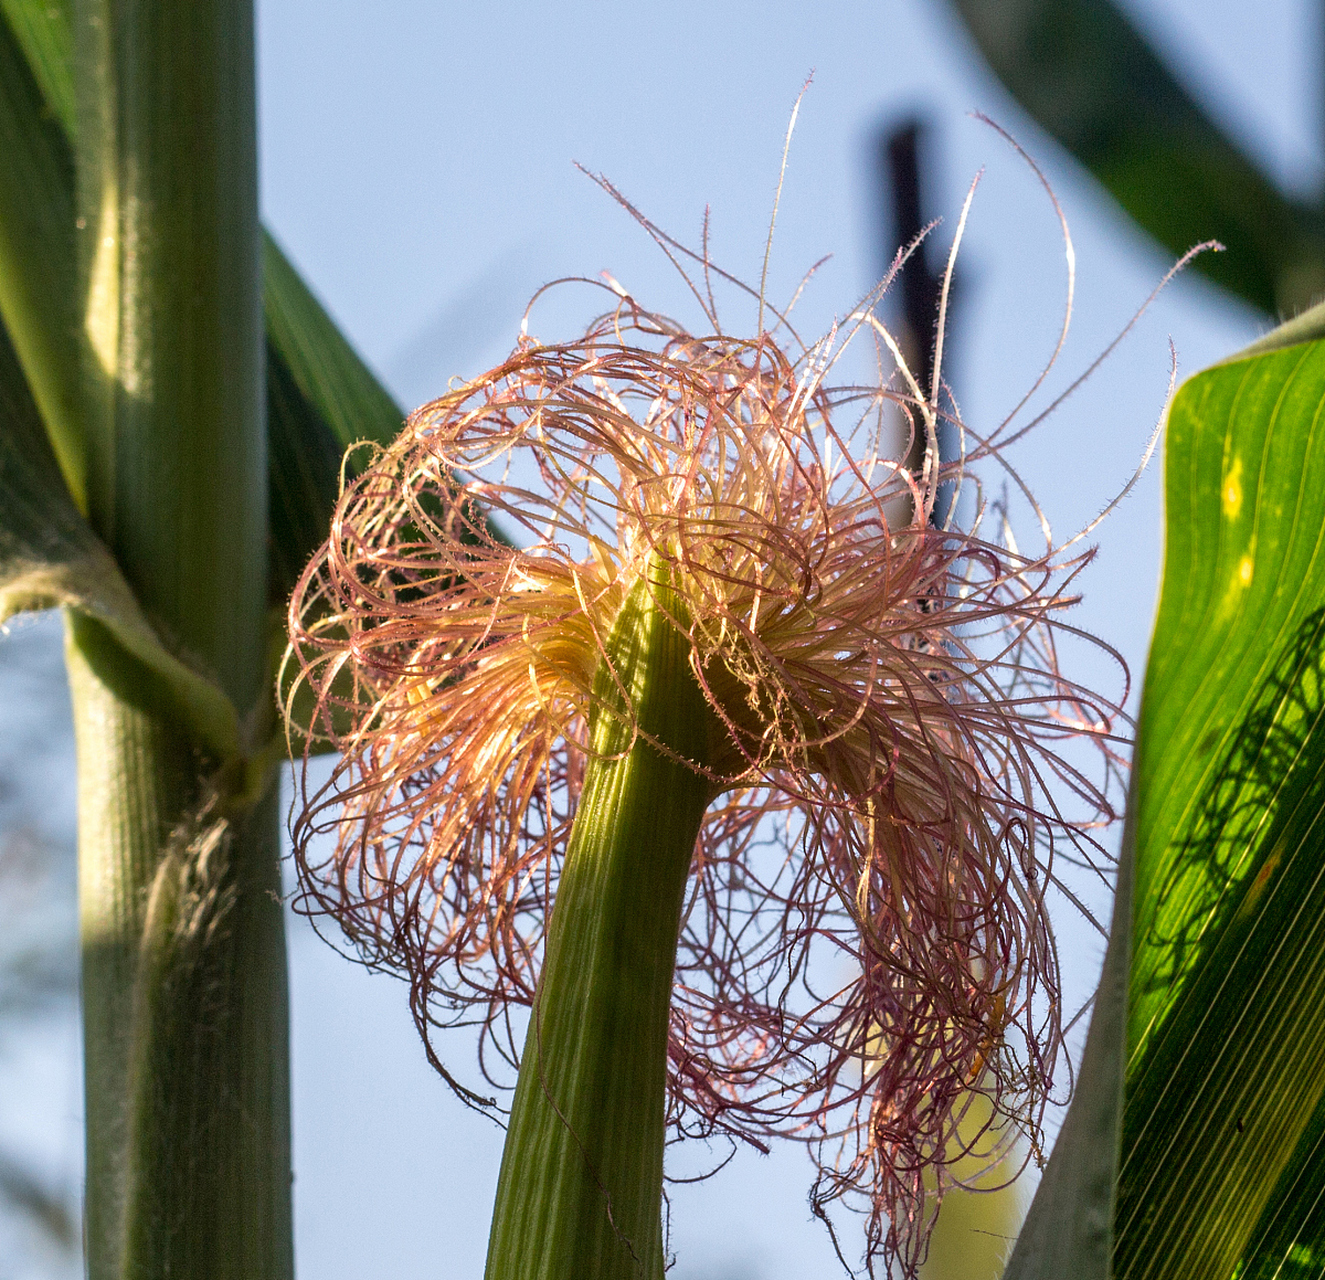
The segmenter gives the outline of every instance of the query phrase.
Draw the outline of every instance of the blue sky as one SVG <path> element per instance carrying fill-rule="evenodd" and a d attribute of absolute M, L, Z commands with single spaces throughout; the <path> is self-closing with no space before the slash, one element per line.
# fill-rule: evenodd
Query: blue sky
<path fill-rule="evenodd" d="M 676 274 L 642 231 L 574 166 L 603 172 L 660 225 L 692 242 L 709 205 L 717 260 L 757 280 L 787 118 L 804 79 L 814 71 L 793 142 L 770 278 L 770 295 L 786 298 L 808 265 L 831 252 L 801 308 L 808 330 L 824 328 L 876 282 L 886 251 L 870 150 L 879 127 L 909 111 L 923 111 L 935 124 L 934 206 L 952 222 L 968 183 L 985 168 L 963 256 L 963 300 L 949 365 L 967 419 L 977 427 L 997 421 L 1027 387 L 1052 346 L 1063 303 L 1064 262 L 1053 213 L 1032 175 L 997 135 L 967 115 L 981 109 L 1010 130 L 1044 166 L 1071 222 L 1080 272 L 1073 332 L 1053 384 L 1061 389 L 1113 336 L 1170 265 L 1018 111 L 980 64 L 940 0 L 809 3 L 679 0 L 663 7 L 594 1 L 466 5 L 400 0 L 263 0 L 259 5 L 262 195 L 266 220 L 355 343 L 409 407 L 442 391 L 449 375 L 475 375 L 509 349 L 527 298 L 547 279 L 609 270 L 649 305 L 693 319 Z M 292 931 L 298 1267 L 305 1280 L 480 1276 L 501 1133 L 457 1104 L 422 1060 L 400 984 L 356 971 L 296 922 Z M 1229 353 L 1260 332 L 1259 319 L 1194 278 L 1177 281 L 1113 358 L 1015 457 L 1060 534 L 1087 522 L 1131 474 L 1164 403 L 1171 335 L 1184 373 Z M 1312 191 L 1322 174 L 1319 36 L 1306 0 L 1239 5 L 1220 0 L 1127 0 L 1129 8 L 1226 126 L 1288 188 Z M 745 1155 L 713 1182 L 675 1195 L 672 1240 L 682 1280 L 777 1280 L 835 1274 L 830 1247 L 805 1207 L 810 1168 L 796 1149 L 765 1159 Z M 1151 621 L 1161 548 L 1158 466 L 1104 526 L 1077 622 L 1118 645 L 1139 677 Z M 30 656 L 59 639 L 48 624 L 0 645 L 0 672 L 13 725 L 44 724 L 41 774 L 1 747 L 0 767 L 55 840 L 69 840 L 73 788 L 49 780 L 71 757 L 56 660 Z M 77 1158 L 76 1034 L 69 1018 L 7 1054 L 0 1125 L 73 1177 Z M 1073 993 L 1088 994 L 1102 950 L 1082 929 L 1061 937 Z M 569 337 L 584 305 L 568 295 L 537 310 L 532 329 L 545 338 Z"/>

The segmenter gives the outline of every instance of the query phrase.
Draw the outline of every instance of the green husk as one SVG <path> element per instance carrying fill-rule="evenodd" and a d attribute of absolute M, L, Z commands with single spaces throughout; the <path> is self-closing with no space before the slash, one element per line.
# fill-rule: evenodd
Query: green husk
<path fill-rule="evenodd" d="M 664 1271 L 661 1216 L 668 1021 L 680 919 L 691 860 L 712 784 L 685 761 L 704 764 L 710 713 L 688 665 L 689 645 L 665 615 L 677 606 L 668 587 L 640 582 L 633 590 L 612 633 L 608 651 L 638 718 L 638 737 L 606 663 L 597 680 L 593 752 L 552 915 L 544 969 L 527 1036 L 502 1165 L 487 1262 L 486 1280 L 661 1280 Z"/>

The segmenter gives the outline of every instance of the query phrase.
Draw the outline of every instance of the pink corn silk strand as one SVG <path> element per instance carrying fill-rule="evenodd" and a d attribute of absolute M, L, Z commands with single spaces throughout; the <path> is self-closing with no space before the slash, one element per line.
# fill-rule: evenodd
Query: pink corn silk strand
<path fill-rule="evenodd" d="M 483 1077 L 504 1086 L 519 1054 L 510 1010 L 532 1004 L 560 866 L 587 760 L 592 681 L 618 606 L 652 554 L 668 562 L 686 600 L 694 666 L 725 739 L 678 946 L 669 1056 L 669 1118 L 674 1135 L 803 1141 L 816 1161 L 815 1211 L 841 1201 L 864 1210 L 866 1262 L 916 1268 L 960 1148 L 955 1126 L 976 1093 L 992 1103 L 992 1126 L 972 1141 L 996 1159 L 1020 1133 L 1037 1139 L 1061 1044 L 1058 963 L 1045 900 L 1058 848 L 1098 863 L 1092 831 L 1112 819 L 1114 707 L 1059 675 L 1055 639 L 1066 588 L 1086 557 L 1027 556 L 930 522 L 935 493 L 952 466 L 919 481 L 885 455 L 887 413 L 918 421 L 917 406 L 885 391 L 827 390 L 770 339 L 696 338 L 626 302 L 574 344 L 520 347 L 502 366 L 415 412 L 399 440 L 344 490 L 328 542 L 305 571 L 290 607 L 291 660 L 315 697 L 308 725 L 342 752 L 331 779 L 306 801 L 294 827 L 304 910 L 334 916 L 365 963 L 405 973 L 425 1043 L 439 1027 L 480 1023 Z M 1098 747 L 1098 782 L 1057 753 L 1074 736 Z M 1048 795 L 1051 778 L 1084 804 L 1085 820 L 1067 820 Z M 528 538 L 522 551 L 494 539 L 479 509 Z M 519 458 L 538 488 L 516 484 L 508 464 Z M 498 469 L 498 480 L 452 480 Z"/>

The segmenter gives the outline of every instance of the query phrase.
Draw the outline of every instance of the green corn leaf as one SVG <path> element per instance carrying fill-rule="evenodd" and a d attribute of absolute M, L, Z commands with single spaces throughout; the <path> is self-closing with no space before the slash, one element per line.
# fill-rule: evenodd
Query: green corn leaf
<path fill-rule="evenodd" d="M 1018 1280 L 1071 1276 L 1076 1280 L 1151 1280 L 1319 1277 L 1325 1262 L 1325 854 L 1325 338 L 1322 306 L 1183 385 L 1170 410 L 1165 464 L 1166 540 L 1164 582 L 1144 690 L 1126 838 L 1121 915 L 1129 879 L 1134 882 L 1126 1017 L 1116 981 L 1123 950 L 1117 920 L 1077 1096 L 1008 1274 Z M 1120 1131 L 1116 1109 L 1120 1081 L 1124 1089 Z M 1116 1161 L 1116 1180 L 1097 1176 Z"/>
<path fill-rule="evenodd" d="M 1026 110 L 1100 180 L 1126 211 L 1175 256 L 1208 239 L 1218 239 L 1229 252 L 1198 257 L 1193 267 L 1265 312 L 1292 315 L 1320 294 L 1325 282 L 1325 226 L 1320 209 L 1288 199 L 1223 133 L 1169 71 L 1112 0 L 952 0 L 994 73 Z"/>
<path fill-rule="evenodd" d="M 158 675 L 203 744 L 227 760 L 240 750 L 238 717 L 232 703 L 212 681 L 183 664 L 164 648 L 110 553 L 74 505 L 45 432 L 41 417 L 7 333 L 0 325 L 0 624 L 20 611 L 64 606 L 81 612 L 111 631 L 121 645 Z"/>
<path fill-rule="evenodd" d="M 1279 346 L 1293 331 L 1257 345 L 1257 353 L 1204 372 L 1186 384 L 1170 412 L 1166 474 L 1167 536 L 1165 579 L 1144 697 L 1136 782 L 1137 869 L 1128 1023 L 1128 1062 L 1116 1224 L 1115 1275 L 1129 1278 L 1318 1274 L 1325 1263 L 1325 1230 L 1317 1200 L 1325 1110 L 1325 774 L 1325 340 Z M 1325 316 L 1301 317 L 1297 334 Z"/>
<path fill-rule="evenodd" d="M 397 436 L 404 418 L 400 408 L 347 341 L 268 232 L 264 237 L 263 262 L 264 307 L 269 347 L 285 365 L 292 383 L 310 409 L 320 415 L 332 432 L 341 452 L 356 442 L 368 440 L 386 446 Z"/>
<path fill-rule="evenodd" d="M 42 96 L 46 111 L 62 126 L 66 136 L 72 137 L 75 125 L 75 96 L 72 71 L 71 3 L 67 0 L 0 0 L 0 10 L 21 50 Z"/>
<path fill-rule="evenodd" d="M 327 423 L 302 393 L 288 365 L 269 342 L 267 350 L 267 392 L 270 544 L 269 559 L 269 597 L 273 606 L 283 606 L 313 550 L 326 538 L 331 511 L 338 497 L 342 448 Z M 281 639 L 283 644 L 284 630 L 282 618 Z"/>
<path fill-rule="evenodd" d="M 80 406 L 80 372 L 76 328 L 74 173 L 72 157 L 60 118 L 50 110 L 10 21 L 0 20 L 0 311 L 38 403 L 68 488 L 79 508 L 86 510 L 85 455 Z M 6 20 L 17 0 L 3 0 Z"/>
<path fill-rule="evenodd" d="M 362 440 L 387 445 L 400 430 L 404 414 L 332 321 L 270 234 L 263 232 L 263 291 L 266 338 L 271 550 L 269 562 L 269 593 L 274 604 L 284 604 L 312 552 L 325 540 L 340 485 L 341 462 L 347 448 Z"/>

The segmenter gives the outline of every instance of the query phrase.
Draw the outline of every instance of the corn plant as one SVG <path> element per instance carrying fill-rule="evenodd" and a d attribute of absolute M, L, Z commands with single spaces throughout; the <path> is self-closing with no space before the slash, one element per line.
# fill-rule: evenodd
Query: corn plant
<path fill-rule="evenodd" d="M 944 1152 L 975 1088 L 1006 1121 L 1035 1123 L 1062 1040 L 1037 846 L 1090 838 L 1044 803 L 1040 779 L 1057 768 L 1104 814 L 1110 804 L 1051 749 L 1056 732 L 1107 743 L 1110 709 L 1059 676 L 1050 644 L 1060 581 L 1076 564 L 1053 547 L 1032 556 L 935 522 L 942 373 L 902 387 L 915 467 L 851 448 L 820 345 L 787 355 L 762 293 L 751 339 L 698 337 L 622 298 L 606 325 L 562 347 L 531 348 L 412 419 L 409 428 L 257 221 L 252 8 L 241 0 L 0 0 L 0 612 L 62 607 L 79 754 L 80 895 L 87 1114 L 86 1247 L 93 1278 L 292 1275 L 286 1002 L 274 778 L 288 742 L 274 692 L 279 655 L 293 638 L 281 694 L 300 747 L 342 753 L 333 780 L 296 827 L 307 903 L 334 913 L 369 959 L 407 971 L 425 1033 L 455 1001 L 531 1009 L 491 1237 L 489 1276 L 661 1276 L 659 1200 L 666 1123 L 762 1138 L 820 1123 L 824 1133 L 814 1204 L 863 1203 L 867 1254 L 911 1269 L 923 1254 Z M 1108 953 L 1075 1099 L 1009 1267 L 1013 1276 L 1265 1276 L 1319 1272 L 1325 1072 L 1321 1065 L 1321 663 L 1325 311 L 1308 311 L 1253 348 L 1184 384 L 1169 412 L 1165 579 L 1142 705 Z M 1256 253 L 1221 223 L 1230 282 L 1261 301 L 1296 298 L 1316 234 L 1305 218 L 1259 221 Z M 860 977 L 791 1030 L 779 972 L 800 972 L 802 940 L 838 929 Z M 535 450 L 554 497 L 453 479 L 512 443 Z M 770 820 L 792 826 L 790 878 L 752 889 L 744 856 Z M 972 620 L 1004 629 L 999 663 L 961 648 Z M 765 952 L 729 947 L 752 900 Z M 494 532 L 482 503 L 527 535 L 519 549 Z M 609 521 L 583 488 L 587 473 L 607 478 Z M 577 561 L 537 532 L 550 523 L 587 552 Z M 728 932 L 692 929 L 696 899 Z M 322 823 L 338 841 L 323 861 L 311 839 Z"/>

